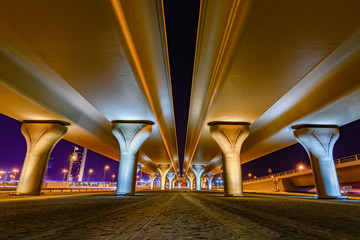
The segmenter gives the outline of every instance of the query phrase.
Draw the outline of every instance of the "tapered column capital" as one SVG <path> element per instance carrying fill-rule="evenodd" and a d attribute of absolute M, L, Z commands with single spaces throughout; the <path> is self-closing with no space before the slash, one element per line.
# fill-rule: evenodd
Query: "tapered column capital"
<path fill-rule="evenodd" d="M 113 120 L 112 123 L 112 130 L 120 145 L 121 154 L 136 154 L 139 149 L 142 145 L 145 140 L 149 137 L 152 131 L 152 125 L 155 124 L 151 121 L 147 121 L 141 120 L 137 121 L 131 120 Z"/>
<path fill-rule="evenodd" d="M 249 134 L 249 127 L 250 123 L 244 122 L 223 122 L 217 121 L 215 122 L 211 122 L 207 124 L 210 126 L 210 134 L 213 138 L 218 144 L 224 155 L 225 154 L 240 154 L 240 150 L 243 142 Z"/>
<path fill-rule="evenodd" d="M 191 181 L 195 178 L 195 174 L 193 173 L 188 173 L 187 176 Z"/>
<path fill-rule="evenodd" d="M 339 137 L 339 130 L 337 125 L 323 125 L 305 124 L 303 125 L 298 125 L 291 127 L 296 130 L 294 130 L 294 134 L 295 138 L 299 141 L 299 143 L 303 145 L 306 150 L 315 156 L 320 159 L 329 158 L 333 158 L 332 156 L 333 152 L 333 148 L 335 144 Z"/>

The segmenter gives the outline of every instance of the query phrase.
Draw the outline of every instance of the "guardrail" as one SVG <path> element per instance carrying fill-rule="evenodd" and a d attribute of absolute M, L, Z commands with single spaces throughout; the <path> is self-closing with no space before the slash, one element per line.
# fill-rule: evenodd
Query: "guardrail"
<path fill-rule="evenodd" d="M 280 177 L 297 173 L 304 172 L 308 170 L 311 170 L 311 166 L 309 165 L 305 165 L 302 170 L 298 168 L 281 172 L 267 175 L 264 176 L 246 180 L 242 181 L 245 182 L 250 182 L 262 180 L 275 177 Z M 337 165 L 339 165 L 347 163 L 356 161 L 360 161 L 360 154 L 355 154 L 357 155 L 353 155 L 337 159 L 334 160 L 334 164 Z"/>

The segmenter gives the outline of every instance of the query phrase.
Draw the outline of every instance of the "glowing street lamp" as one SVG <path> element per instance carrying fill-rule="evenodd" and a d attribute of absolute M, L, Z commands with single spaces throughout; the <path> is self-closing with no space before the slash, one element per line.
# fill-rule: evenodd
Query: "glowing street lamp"
<path fill-rule="evenodd" d="M 109 167 L 107 164 L 104 169 L 104 172 L 103 181 L 105 187 L 105 176 L 106 172 L 109 168 Z"/>
<path fill-rule="evenodd" d="M 304 168 L 304 167 L 301 163 L 298 167 L 301 172 Z"/>
<path fill-rule="evenodd" d="M 14 174 L 14 178 L 16 181 L 16 175 L 18 171 L 19 173 L 19 170 L 17 169 L 13 169 Z"/>
<path fill-rule="evenodd" d="M 93 169 L 89 169 L 88 176 L 88 185 L 89 183 L 90 175 L 93 171 Z"/>
<path fill-rule="evenodd" d="M 112 182 L 114 182 L 115 174 L 113 174 L 112 177 Z"/>
<path fill-rule="evenodd" d="M 0 178 L 4 177 L 3 176 L 4 173 L 5 175 L 5 171 L 4 170 L 0 170 Z"/>
<path fill-rule="evenodd" d="M 68 171 L 69 170 L 63 169 L 62 171 L 64 175 L 63 176 L 63 183 L 65 180 L 65 176 Z"/>
<path fill-rule="evenodd" d="M 251 181 L 252 174 L 250 172 L 248 175 Z"/>

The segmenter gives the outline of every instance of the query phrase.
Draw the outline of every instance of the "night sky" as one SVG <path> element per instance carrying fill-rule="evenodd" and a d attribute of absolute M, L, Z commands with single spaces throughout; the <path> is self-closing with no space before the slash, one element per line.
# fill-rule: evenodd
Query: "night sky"
<path fill-rule="evenodd" d="M 198 19 L 199 15 L 200 1 L 198 0 L 185 1 L 181 0 L 164 0 L 164 7 L 169 55 L 171 78 L 174 107 L 179 159 L 184 159 L 184 155 L 189 108 L 193 70 L 196 42 Z M 180 173 L 182 173 L 182 161 L 180 161 Z"/>

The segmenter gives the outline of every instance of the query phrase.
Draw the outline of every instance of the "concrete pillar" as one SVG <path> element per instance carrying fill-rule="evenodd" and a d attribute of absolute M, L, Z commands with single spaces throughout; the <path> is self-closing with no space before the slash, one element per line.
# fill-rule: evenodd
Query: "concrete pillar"
<path fill-rule="evenodd" d="M 167 175 L 169 182 L 169 189 L 171 190 L 173 187 L 173 180 L 175 176 L 175 173 L 170 172 L 170 173 L 167 174 Z"/>
<path fill-rule="evenodd" d="M 306 150 L 309 156 L 312 167 L 313 175 L 318 198 L 342 198 L 338 179 L 333 157 L 333 148 L 335 143 L 339 137 L 339 133 L 338 126 L 334 125 L 315 125 L 309 124 L 307 125 L 301 125 L 293 126 L 294 131 L 294 135 L 297 140 Z"/>
<path fill-rule="evenodd" d="M 166 165 L 160 165 L 159 167 L 158 165 L 158 170 L 160 174 L 161 177 L 160 182 L 160 188 L 161 190 L 165 190 L 166 186 L 166 177 L 171 168 L 170 166 Z"/>
<path fill-rule="evenodd" d="M 66 133 L 68 123 L 61 121 L 32 121 L 28 120 L 22 122 L 21 131 L 25 138 L 27 143 L 27 151 L 21 173 L 18 186 L 16 190 L 16 195 L 40 195 L 42 184 L 45 175 L 50 154 L 56 144 Z"/>
<path fill-rule="evenodd" d="M 204 170 L 205 170 L 203 165 L 193 165 L 193 168 L 192 169 L 196 177 L 196 191 L 200 191 L 201 189 L 201 176 Z"/>
<path fill-rule="evenodd" d="M 207 124 L 210 126 L 210 134 L 217 143 L 222 151 L 223 155 L 222 162 L 223 160 L 224 174 L 224 196 L 243 196 L 242 176 L 241 172 L 240 153 L 241 147 L 244 141 L 249 133 L 249 123 L 243 122 L 211 122 Z"/>
<path fill-rule="evenodd" d="M 112 121 L 113 125 L 112 127 L 113 133 L 119 142 L 121 154 L 118 173 L 117 187 L 115 195 L 134 195 L 135 191 L 136 175 L 138 159 L 138 152 L 143 143 L 150 135 L 152 131 L 152 126 L 154 123 L 150 121 L 143 121 L 121 120 Z"/>
<path fill-rule="evenodd" d="M 149 173 L 150 183 L 150 189 L 154 189 L 154 180 L 156 179 L 157 175 L 155 173 L 151 173 L 150 175 Z"/>
<path fill-rule="evenodd" d="M 212 190 L 212 181 L 214 177 L 215 176 L 208 174 L 210 175 L 206 175 L 206 177 L 208 184 L 208 190 Z"/>
<path fill-rule="evenodd" d="M 195 178 L 195 174 L 193 173 L 188 173 L 188 178 L 190 182 L 190 190 L 193 190 L 193 182 Z"/>
<path fill-rule="evenodd" d="M 190 188 L 190 180 L 187 178 L 186 177 L 187 187 L 189 190 Z"/>
<path fill-rule="evenodd" d="M 181 189 L 181 184 L 182 183 L 178 182 L 178 189 Z"/>

